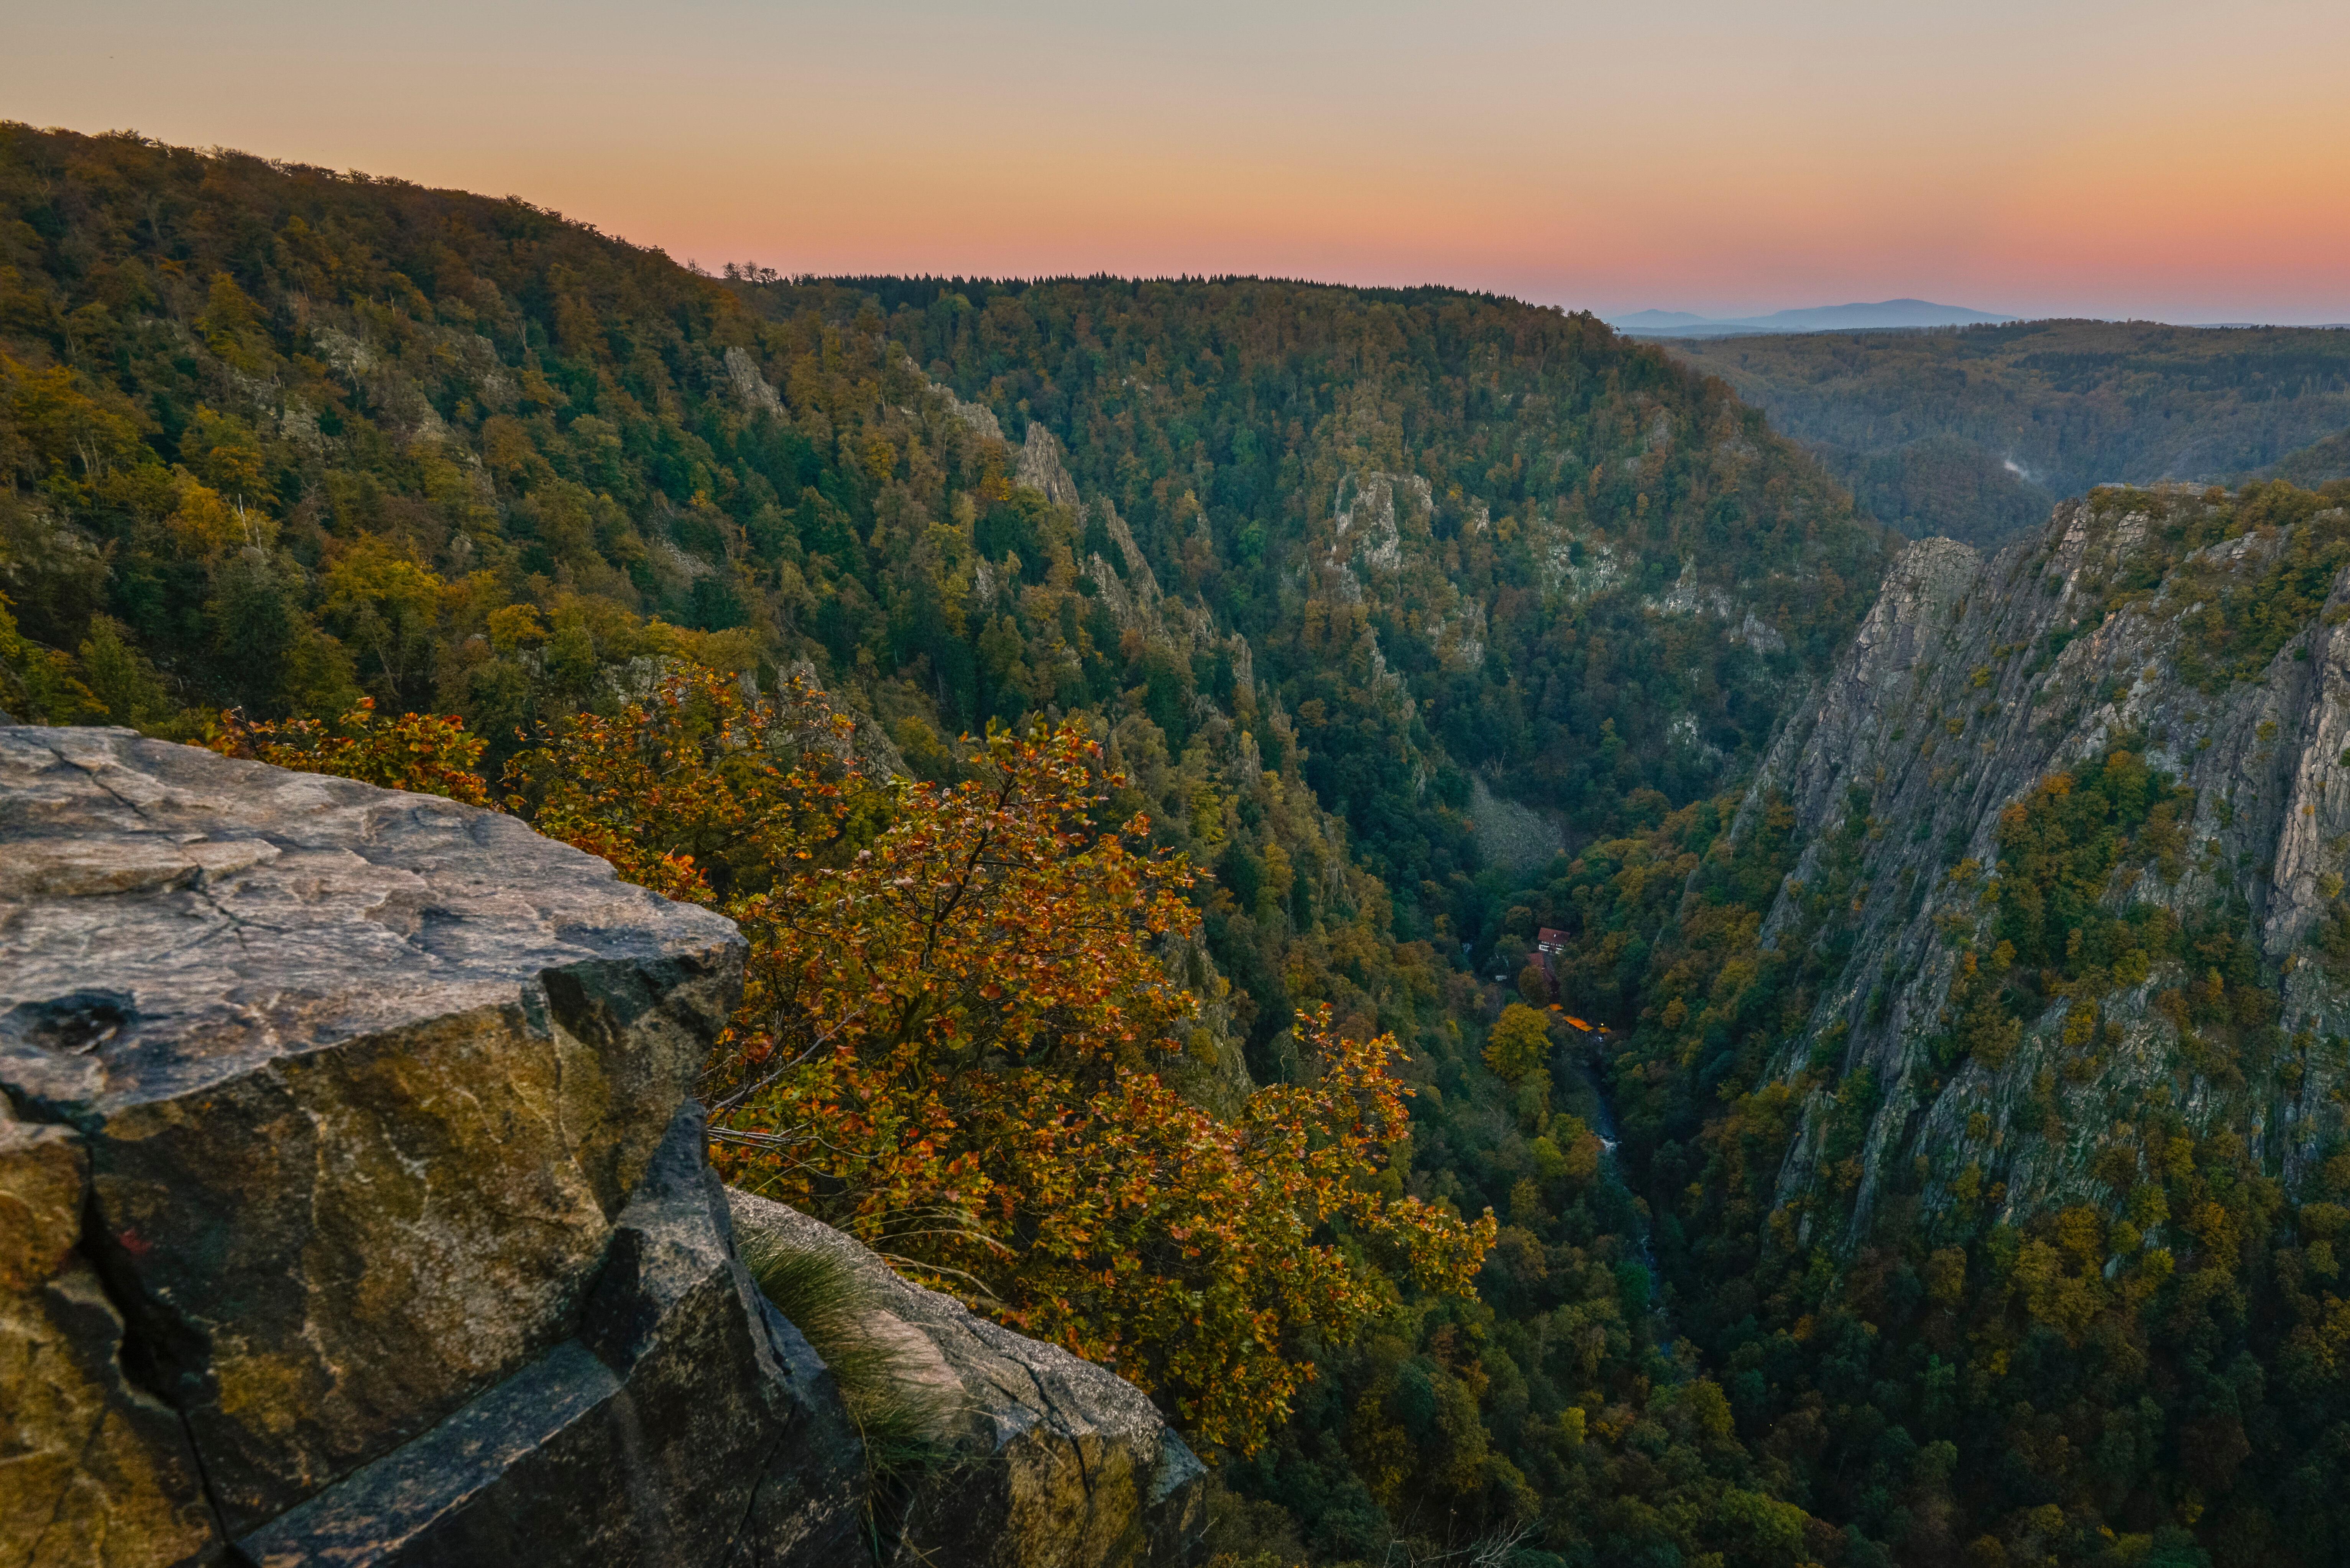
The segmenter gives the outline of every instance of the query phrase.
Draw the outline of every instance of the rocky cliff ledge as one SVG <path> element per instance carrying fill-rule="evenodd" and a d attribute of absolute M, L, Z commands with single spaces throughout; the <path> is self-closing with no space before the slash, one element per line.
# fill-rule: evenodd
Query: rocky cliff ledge
<path fill-rule="evenodd" d="M 940 1455 L 874 1529 L 866 1450 L 829 1369 L 742 1264 L 729 1200 L 708 1167 L 691 1083 L 739 989 L 743 943 L 726 920 L 616 881 L 607 867 L 496 814 L 103 731 L 0 727 L 0 1561 L 51 1564 L 849 1564 L 919 1543 L 933 1564 L 1178 1562 L 1197 1528 L 1201 1469 L 1129 1385 L 893 1279 L 893 1320 L 926 1336 L 939 1390 Z M 804 1218 L 741 1198 L 785 1244 L 868 1253 Z"/>

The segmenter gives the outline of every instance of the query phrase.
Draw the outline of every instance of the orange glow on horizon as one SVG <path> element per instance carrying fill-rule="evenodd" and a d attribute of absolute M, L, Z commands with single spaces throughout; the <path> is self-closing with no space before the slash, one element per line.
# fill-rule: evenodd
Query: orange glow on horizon
<path fill-rule="evenodd" d="M 388 39 L 365 20 L 250 0 L 200 28 L 153 0 L 99 0 L 16 26 L 0 74 L 0 115 L 91 130 L 113 128 L 529 199 L 686 259 L 753 259 L 787 272 L 1267 274 L 1363 283 L 1448 283 L 1603 311 L 1660 306 L 1719 314 L 1904 295 L 2025 313 L 2350 321 L 2350 106 L 2332 63 L 2350 55 L 2350 6 L 2272 0 L 2225 19 L 2185 4 L 1929 6 L 1892 13 L 1851 0 L 1801 0 L 1766 15 L 1699 0 L 1634 16 L 1597 6 L 1225 4 L 1146 16 L 1034 0 L 983 16 L 925 1 L 764 11 L 690 0 L 675 15 L 424 1 Z"/>

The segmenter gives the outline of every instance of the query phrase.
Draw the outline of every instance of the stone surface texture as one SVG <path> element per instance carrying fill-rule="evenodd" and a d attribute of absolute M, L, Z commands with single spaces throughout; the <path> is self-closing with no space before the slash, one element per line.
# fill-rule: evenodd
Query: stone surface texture
<path fill-rule="evenodd" d="M 1173 1563 L 1184 1561 L 1204 1523 L 1205 1470 L 1137 1387 L 1097 1366 L 980 1318 L 951 1297 L 913 1286 L 854 1240 L 783 1204 L 730 1189 L 735 1226 L 775 1239 L 790 1249 L 829 1252 L 848 1265 L 869 1293 L 868 1331 L 896 1352 L 902 1374 L 930 1390 L 946 1461 L 916 1485 L 905 1506 L 890 1562 L 930 1568 L 1077 1568 Z"/>
<path fill-rule="evenodd" d="M 736 1258 L 689 1089 L 739 989 L 743 943 L 728 921 L 615 881 L 608 867 L 500 815 L 100 730 L 0 730 L 0 1560 L 65 1565 L 228 1561 L 233 1548 L 256 1563 L 835 1563 L 857 1555 L 862 1456 L 820 1362 L 754 1292 Z"/>
<path fill-rule="evenodd" d="M 137 1564 L 206 1561 L 221 1543 L 178 1416 L 125 1379 L 119 1362 L 123 1324 L 86 1257 L 77 1251 L 88 1190 L 88 1155 L 70 1129 L 16 1122 L 0 1104 L 0 1563 Z"/>

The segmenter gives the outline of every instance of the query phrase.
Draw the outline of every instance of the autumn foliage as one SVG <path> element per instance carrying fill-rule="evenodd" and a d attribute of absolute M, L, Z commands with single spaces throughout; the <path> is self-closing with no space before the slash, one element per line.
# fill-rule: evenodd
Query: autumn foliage
<path fill-rule="evenodd" d="M 744 1001 L 707 1081 L 716 1160 L 731 1181 L 789 1200 L 861 1237 L 899 1266 L 1014 1325 L 1113 1366 L 1159 1397 L 1198 1440 L 1244 1450 L 1261 1443 L 1313 1369 L 1300 1353 L 1308 1341 L 1342 1342 L 1395 1299 L 1395 1277 L 1465 1293 L 1494 1231 L 1409 1197 L 1384 1170 L 1409 1123 L 1390 1064 L 1397 1043 L 1338 1038 L 1321 1012 L 1298 1030 L 1311 1079 L 1258 1088 L 1232 1118 L 1220 1118 L 1179 1092 L 1177 1070 L 1194 1036 L 1196 1005 L 1159 961 L 1163 944 L 1197 932 L 1191 867 L 1148 847 L 1149 821 L 1101 822 L 1113 778 L 1078 722 L 989 735 L 963 782 L 944 785 L 869 775 L 854 759 L 851 725 L 796 682 L 772 701 L 701 673 L 672 677 L 649 702 L 566 722 L 546 746 L 516 759 L 515 803 L 547 832 L 605 856 L 630 878 L 723 909 L 752 940 Z"/>
<path fill-rule="evenodd" d="M 1548 1027 L 1543 1013 L 1535 1008 L 1515 1002 L 1506 1005 L 1491 1032 L 1483 1057 L 1494 1074 L 1513 1084 L 1543 1065 L 1551 1052 Z"/>
<path fill-rule="evenodd" d="M 360 698 L 352 708 L 332 722 L 300 719 L 274 723 L 247 722 L 237 711 L 224 711 L 202 739 L 203 745 L 226 755 L 256 760 L 282 767 L 349 778 L 388 788 L 438 794 L 476 806 L 492 805 L 485 784 L 476 771 L 486 742 L 467 732 L 461 720 L 451 716 L 412 712 L 384 720 L 375 713 L 373 698 Z"/>

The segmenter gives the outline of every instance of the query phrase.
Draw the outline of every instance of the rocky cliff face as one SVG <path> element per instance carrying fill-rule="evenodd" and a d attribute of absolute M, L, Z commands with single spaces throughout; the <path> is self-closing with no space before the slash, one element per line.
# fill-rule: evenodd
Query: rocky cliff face
<path fill-rule="evenodd" d="M 142 740 L 127 731 L 0 729 L 0 1560 L 48 1563 L 841 1563 L 865 1555 L 867 1466 L 826 1365 L 754 1286 L 736 1253 L 729 1206 L 707 1164 L 691 1083 L 739 989 L 743 943 L 726 920 L 615 881 L 608 867 L 495 814 Z M 1118 1383 L 1136 1407 L 1107 1447 L 1167 1486 L 1084 1542 L 1141 1541 L 1119 1561 L 1169 1561 L 1184 1547 L 1199 1474 L 1139 1395 Z M 1101 1563 L 1109 1552 L 980 1557 L 952 1542 L 935 1562 Z"/>
<path fill-rule="evenodd" d="M 1828 1061 L 1834 1082 L 1814 1090 L 1779 1186 L 1808 1241 L 1856 1240 L 1888 1179 L 1920 1184 L 1928 1210 L 1985 1199 L 2004 1218 L 2085 1199 L 2110 1207 L 2137 1177 L 2098 1158 L 2150 1106 L 2178 1114 L 2198 1137 L 2232 1129 L 2266 1169 L 2293 1184 L 2343 1127 L 2341 1033 L 2350 1031 L 2338 923 L 2350 834 L 2350 516 L 2264 494 L 2102 489 L 1990 560 L 1946 539 L 1909 545 L 1837 671 L 1781 735 L 1741 815 L 1744 835 L 1771 818 L 1806 847 L 1764 924 L 1765 945 L 1826 955 L 1829 973 L 1803 1039 L 1783 1049 L 1781 1075 Z"/>

